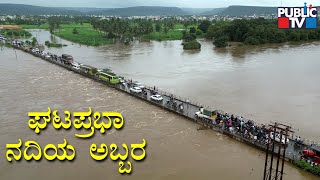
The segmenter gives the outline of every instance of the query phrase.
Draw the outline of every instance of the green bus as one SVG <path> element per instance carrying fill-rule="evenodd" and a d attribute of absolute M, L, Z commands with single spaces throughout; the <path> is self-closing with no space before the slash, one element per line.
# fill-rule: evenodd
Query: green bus
<path fill-rule="evenodd" d="M 109 73 L 103 72 L 99 71 L 101 72 L 98 72 L 98 75 L 99 79 L 103 80 L 104 81 L 108 82 L 112 84 L 116 84 L 120 83 L 119 77 L 115 74 L 110 72 Z"/>

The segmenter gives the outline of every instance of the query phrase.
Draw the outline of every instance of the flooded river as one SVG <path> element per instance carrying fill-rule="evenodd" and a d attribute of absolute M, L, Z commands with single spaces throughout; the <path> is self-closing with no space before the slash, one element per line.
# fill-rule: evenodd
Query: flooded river
<path fill-rule="evenodd" d="M 1 126 L 0 137 L 0 179 L 45 179 L 52 180 L 61 179 L 82 180 L 93 178 L 98 180 L 107 179 L 225 179 L 231 180 L 240 178 L 254 180 L 262 178 L 264 163 L 264 153 L 220 134 L 209 130 L 197 131 L 197 124 L 127 95 L 20 51 L 5 48 L 1 53 L 0 69 L 1 95 L 0 122 Z M 151 85 L 155 85 L 182 96 L 231 112 L 242 114 L 259 122 L 279 121 L 291 123 L 302 134 L 315 139 L 319 138 L 319 133 L 315 127 L 319 127 L 316 111 L 320 106 L 319 99 L 320 86 L 318 68 L 320 64 L 316 59 L 320 54 L 319 46 L 315 44 L 290 47 L 257 49 L 222 52 L 214 50 L 210 42 L 202 42 L 203 47 L 200 52 L 183 52 L 178 40 L 171 42 L 161 42 L 141 43 L 126 47 L 118 45 L 98 48 L 75 45 L 64 41 L 70 46 L 60 49 L 50 49 L 51 52 L 72 54 L 78 61 L 99 67 L 111 67 L 115 72 Z M 94 138 L 85 140 L 74 137 L 76 130 L 65 130 L 57 131 L 50 127 L 45 130 L 38 137 L 27 125 L 29 111 L 45 111 L 47 107 L 58 110 L 85 111 L 90 107 L 97 111 L 117 111 L 122 113 L 125 118 L 125 127 L 120 131 L 111 130 L 105 135 L 96 134 Z M 75 147 L 77 155 L 73 162 L 46 161 L 29 163 L 25 161 L 9 163 L 5 160 L 6 143 L 17 143 L 20 137 L 23 141 L 36 140 L 43 147 L 49 143 L 57 144 L 62 142 L 64 138 Z M 90 158 L 89 149 L 91 143 L 122 144 L 140 143 L 143 137 L 147 140 L 147 159 L 142 162 L 133 162 L 133 175 L 124 177 L 117 172 L 118 164 L 109 160 L 98 164 Z M 286 164 L 285 179 L 296 180 L 315 180 L 317 177 Z M 41 42 L 50 37 L 47 32 L 34 32 Z"/>
<path fill-rule="evenodd" d="M 278 121 L 293 126 L 297 134 L 312 140 L 320 140 L 319 130 L 320 124 L 317 111 L 320 107 L 320 60 L 320 43 L 312 43 L 300 45 L 272 45 L 255 47 L 249 46 L 233 48 L 227 51 L 214 49 L 211 42 L 202 41 L 202 51 L 184 51 L 179 41 L 153 42 L 147 43 L 136 43 L 130 46 L 123 46 L 119 45 L 102 47 L 91 47 L 76 45 L 56 37 L 56 41 L 70 45 L 64 48 L 52 48 L 48 51 L 60 54 L 65 53 L 73 55 L 77 61 L 102 68 L 110 67 L 116 72 L 126 77 L 138 80 L 151 86 L 157 86 L 162 89 L 218 109 L 244 116 L 260 123 L 270 123 L 270 121 Z M 48 31 L 33 31 L 33 35 L 43 43 L 51 38 Z"/>

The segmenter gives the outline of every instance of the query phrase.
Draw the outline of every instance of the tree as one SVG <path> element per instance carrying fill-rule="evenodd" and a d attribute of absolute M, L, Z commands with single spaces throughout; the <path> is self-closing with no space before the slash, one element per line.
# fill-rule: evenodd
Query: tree
<path fill-rule="evenodd" d="M 184 43 L 183 48 L 183 49 L 188 50 L 197 49 L 201 49 L 201 45 L 197 40 L 193 40 L 191 41 L 190 41 L 186 43 Z"/>
<path fill-rule="evenodd" d="M 37 39 L 34 37 L 32 39 L 31 45 L 32 43 L 32 46 L 36 46 L 38 43 Z"/>
<path fill-rule="evenodd" d="M 205 33 L 206 33 L 208 29 L 211 24 L 212 23 L 208 20 L 205 20 L 201 22 L 198 28 L 204 32 Z"/>
<path fill-rule="evenodd" d="M 192 33 L 196 33 L 196 28 L 194 27 L 190 27 L 190 28 L 189 32 Z"/>
<path fill-rule="evenodd" d="M 74 34 L 78 34 L 78 32 L 77 28 L 74 28 L 72 33 Z"/>
<path fill-rule="evenodd" d="M 162 27 L 161 24 L 157 23 L 155 27 L 156 32 L 161 32 Z"/>
<path fill-rule="evenodd" d="M 213 39 L 214 37 L 227 36 L 228 36 L 228 30 L 227 32 L 228 27 L 230 24 L 229 22 L 225 22 L 221 21 L 219 22 L 218 22 L 212 25 L 210 25 L 207 31 L 206 38 L 209 39 Z"/>
<path fill-rule="evenodd" d="M 252 36 L 248 37 L 247 37 L 244 42 L 245 44 L 256 45 L 260 44 L 259 40 L 255 37 L 250 37 Z"/>
<path fill-rule="evenodd" d="M 49 30 L 52 35 L 56 29 L 60 28 L 60 21 L 59 17 L 53 16 L 48 18 Z"/>
<path fill-rule="evenodd" d="M 228 42 L 227 44 L 228 38 L 226 36 L 223 36 L 219 37 L 215 38 L 215 39 L 213 43 L 217 48 L 220 48 L 228 46 Z"/>
<path fill-rule="evenodd" d="M 164 31 L 166 35 L 167 34 L 169 30 L 168 29 L 167 27 L 164 27 Z"/>
<path fill-rule="evenodd" d="M 183 36 L 183 40 L 186 42 L 188 42 L 192 41 L 196 39 L 196 35 L 194 34 L 187 33 Z"/>
<path fill-rule="evenodd" d="M 200 36 L 204 33 L 199 29 L 196 30 L 196 35 L 199 36 Z"/>

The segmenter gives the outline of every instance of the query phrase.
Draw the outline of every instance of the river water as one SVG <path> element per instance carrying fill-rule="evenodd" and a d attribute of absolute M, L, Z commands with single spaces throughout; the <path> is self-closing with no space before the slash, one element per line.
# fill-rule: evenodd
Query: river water
<path fill-rule="evenodd" d="M 264 153 L 220 134 L 209 130 L 197 131 L 197 125 L 185 119 L 93 81 L 22 52 L 6 48 L 1 51 L 0 72 L 1 91 L 0 130 L 0 179 L 70 179 L 79 180 L 91 178 L 100 179 L 214 179 L 261 179 L 264 165 Z M 115 45 L 95 48 L 78 45 L 56 38 L 69 46 L 61 49 L 51 48 L 49 52 L 72 54 L 77 61 L 99 67 L 111 67 L 115 72 L 150 85 L 155 85 L 163 89 L 205 104 L 252 118 L 256 121 L 263 123 L 274 121 L 286 122 L 292 125 L 299 133 L 312 139 L 320 139 L 317 128 L 320 124 L 315 113 L 320 106 L 320 88 L 318 67 L 320 63 L 317 59 L 320 54 L 319 45 L 314 43 L 305 45 L 284 45 L 280 47 L 238 48 L 230 49 L 225 52 L 215 50 L 209 42 L 201 41 L 203 49 L 199 52 L 183 52 L 179 41 L 163 42 L 137 43 L 130 46 Z M 88 141 L 74 137 L 76 130 L 64 131 L 57 131 L 50 127 L 37 136 L 27 125 L 29 111 L 46 111 L 47 106 L 57 110 L 86 111 L 89 106 L 96 111 L 117 111 L 122 113 L 125 118 L 125 128 L 120 131 L 111 130 L 105 136 L 98 133 Z M 76 148 L 77 156 L 74 162 L 28 162 L 24 161 L 10 163 L 5 160 L 5 144 L 18 142 L 19 137 L 24 141 L 35 140 L 41 145 L 62 143 L 64 138 Z M 143 137 L 147 140 L 147 159 L 142 162 L 133 162 L 133 174 L 129 176 L 122 176 L 117 172 L 118 164 L 109 160 L 99 164 L 90 158 L 89 149 L 91 143 L 122 144 L 140 143 Z M 317 177 L 286 164 L 285 171 L 285 179 L 317 179 Z M 32 31 L 41 43 L 50 38 L 47 31 Z"/>

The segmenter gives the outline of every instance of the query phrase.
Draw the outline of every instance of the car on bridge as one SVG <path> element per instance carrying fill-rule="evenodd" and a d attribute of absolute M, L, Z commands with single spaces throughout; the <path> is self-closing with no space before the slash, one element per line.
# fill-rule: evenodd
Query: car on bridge
<path fill-rule="evenodd" d="M 142 89 L 138 87 L 131 87 L 130 90 L 130 92 L 139 93 L 143 92 L 142 91 Z"/>
<path fill-rule="evenodd" d="M 71 64 L 73 69 L 78 70 L 80 70 L 80 64 L 76 62 L 72 62 Z"/>
<path fill-rule="evenodd" d="M 68 64 L 70 64 L 71 65 L 74 60 L 72 56 L 67 54 L 62 54 L 61 58 L 63 63 Z"/>
<path fill-rule="evenodd" d="M 136 82 L 135 83 L 134 81 L 133 86 L 138 87 L 141 89 L 144 89 L 145 87 L 142 83 Z"/>
<path fill-rule="evenodd" d="M 152 95 L 151 98 L 152 100 L 157 101 L 162 101 L 163 99 L 163 97 L 161 95 L 157 94 L 156 95 Z"/>

